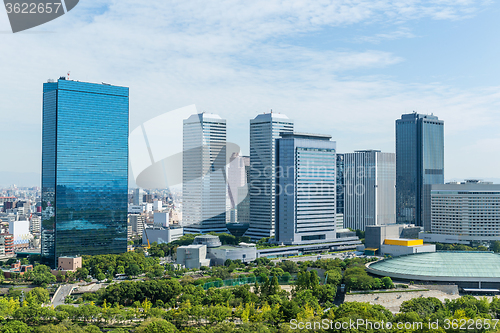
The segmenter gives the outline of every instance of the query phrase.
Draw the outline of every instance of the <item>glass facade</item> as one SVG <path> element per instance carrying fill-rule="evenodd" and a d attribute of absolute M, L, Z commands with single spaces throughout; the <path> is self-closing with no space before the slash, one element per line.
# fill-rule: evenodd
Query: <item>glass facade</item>
<path fill-rule="evenodd" d="M 431 216 L 431 199 L 430 194 L 431 184 L 444 184 L 444 122 L 435 116 L 414 113 L 404 115 L 396 121 L 396 211 L 398 223 L 411 223 L 419 226 L 423 226 L 425 230 L 430 230 Z"/>
<path fill-rule="evenodd" d="M 43 98 L 42 165 L 42 258 L 46 264 L 55 267 L 58 257 L 63 256 L 123 253 L 127 251 L 128 156 L 128 136 L 129 88 L 73 81 L 60 79 L 56 82 L 45 83 Z"/>
<path fill-rule="evenodd" d="M 337 180 L 336 178 L 337 184 L 337 191 L 336 208 L 337 214 L 344 214 L 344 197 L 345 191 L 344 168 L 344 154 L 337 154 Z"/>
<path fill-rule="evenodd" d="M 258 240 L 264 237 L 274 237 L 275 233 L 275 192 L 276 182 L 275 175 L 276 139 L 280 138 L 281 133 L 293 133 L 293 121 L 284 115 L 273 113 L 259 115 L 250 121 L 250 179 L 249 183 L 250 203 L 250 224 L 245 236 L 249 236 L 253 240 Z"/>
<path fill-rule="evenodd" d="M 318 242 L 332 241 L 336 239 L 335 229 L 336 213 L 336 166 L 337 162 L 336 153 L 336 143 L 330 140 L 329 136 L 305 134 L 283 134 L 281 139 L 277 139 L 276 182 L 276 210 L 277 214 L 276 241 L 287 245 L 304 244 Z"/>

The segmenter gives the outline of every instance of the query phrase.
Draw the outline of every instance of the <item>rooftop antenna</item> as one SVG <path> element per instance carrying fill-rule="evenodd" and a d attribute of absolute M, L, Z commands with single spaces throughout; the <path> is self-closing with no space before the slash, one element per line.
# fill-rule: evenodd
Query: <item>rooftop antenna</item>
<path fill-rule="evenodd" d="M 67 76 L 68 81 L 70 78 L 70 71 L 68 71 Z"/>

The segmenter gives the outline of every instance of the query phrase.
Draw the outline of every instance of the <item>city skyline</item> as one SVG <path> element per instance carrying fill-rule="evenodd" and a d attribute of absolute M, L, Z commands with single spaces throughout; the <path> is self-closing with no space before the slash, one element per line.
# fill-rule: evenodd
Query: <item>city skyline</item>
<path fill-rule="evenodd" d="M 0 89 L 3 144 L 0 153 L 8 162 L 1 165 L 0 172 L 38 173 L 41 162 L 41 127 L 39 82 L 69 73 L 72 79 L 99 83 L 103 81 L 131 88 L 131 129 L 166 111 L 195 103 L 204 111 L 216 113 L 228 120 L 228 141 L 237 143 L 243 148 L 242 155 L 248 155 L 248 120 L 271 109 L 286 114 L 298 124 L 296 130 L 330 134 L 337 142 L 339 153 L 371 148 L 394 153 L 394 119 L 407 112 L 433 113 L 446 120 L 446 179 L 481 178 L 500 178 L 496 165 L 500 163 L 498 127 L 500 120 L 496 76 L 498 48 L 493 27 L 498 26 L 498 6 L 491 2 L 421 3 L 402 4 L 397 2 L 345 4 L 345 12 L 338 13 L 336 2 L 310 5 L 307 11 L 300 2 L 273 6 L 265 2 L 241 3 L 227 8 L 222 4 L 194 3 L 190 5 L 170 2 L 142 5 L 130 2 L 97 1 L 92 3 L 82 3 L 65 16 L 25 33 L 0 35 L 5 78 Z M 0 31 L 9 30 L 7 17 L 3 11 L 0 15 Z M 141 16 L 133 14 L 139 6 L 147 6 Z M 245 9 L 246 15 L 237 15 Z"/>

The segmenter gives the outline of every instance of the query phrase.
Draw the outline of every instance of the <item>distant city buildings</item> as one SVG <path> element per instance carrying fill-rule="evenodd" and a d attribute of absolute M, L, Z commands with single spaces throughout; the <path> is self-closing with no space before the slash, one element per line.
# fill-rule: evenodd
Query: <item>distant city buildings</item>
<path fill-rule="evenodd" d="M 227 232 L 226 223 L 226 134 L 226 121 L 217 115 L 208 113 L 199 113 L 191 116 L 183 121 L 183 176 L 182 209 L 182 223 L 185 233 Z"/>
<path fill-rule="evenodd" d="M 336 237 L 335 231 L 336 209 L 336 142 L 330 141 L 331 136 L 325 135 L 298 133 L 281 133 L 282 138 L 276 140 L 276 230 L 275 239 L 278 244 L 292 245 L 335 241 Z"/>
<path fill-rule="evenodd" d="M 347 153 L 343 154 L 343 164 L 344 168 L 343 172 L 344 190 L 343 197 L 344 227 L 356 230 L 364 230 L 367 225 L 376 225 L 391 224 L 396 222 L 395 216 L 396 182 L 395 163 L 395 153 L 384 153 L 377 150 L 361 150 L 353 153 Z"/>
<path fill-rule="evenodd" d="M 396 120 L 396 214 L 398 223 L 409 223 L 423 226 L 426 231 L 431 229 L 431 184 L 444 184 L 444 122 L 436 116 L 420 114 L 414 113 L 402 115 L 401 119 Z"/>
<path fill-rule="evenodd" d="M 57 266 L 57 258 L 62 256 L 87 255 L 122 253 L 127 251 L 128 156 L 129 89 L 125 87 L 65 80 L 63 76 L 56 82 L 50 81 L 44 84 L 43 89 L 42 173 L 42 245 L 41 253 L 43 262 L 54 268 Z"/>
<path fill-rule="evenodd" d="M 254 119 L 250 120 L 250 179 L 249 183 L 250 203 L 250 223 L 249 228 L 245 234 L 253 240 L 258 240 L 264 237 L 274 237 L 276 220 L 275 211 L 275 194 L 276 180 L 275 173 L 276 145 L 275 141 L 279 138 L 281 133 L 293 133 L 293 121 L 284 115 L 275 113 L 260 114 Z"/>

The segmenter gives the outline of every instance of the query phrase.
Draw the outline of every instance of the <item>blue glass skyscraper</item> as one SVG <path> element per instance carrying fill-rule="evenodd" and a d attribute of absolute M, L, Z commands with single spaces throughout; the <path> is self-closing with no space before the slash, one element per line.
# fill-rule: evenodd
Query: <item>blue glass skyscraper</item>
<path fill-rule="evenodd" d="M 430 230 L 431 222 L 431 184 L 444 184 L 444 121 L 439 120 L 437 116 L 419 114 L 415 113 L 402 115 L 401 119 L 396 120 L 396 217 L 398 223 L 410 223 L 424 227 L 424 231 Z"/>
<path fill-rule="evenodd" d="M 122 253 L 127 251 L 128 152 L 128 140 L 129 92 L 128 88 L 66 80 L 62 77 L 56 82 L 46 82 L 43 87 L 42 175 L 42 261 L 55 268 L 58 256 L 89 255 Z"/>

